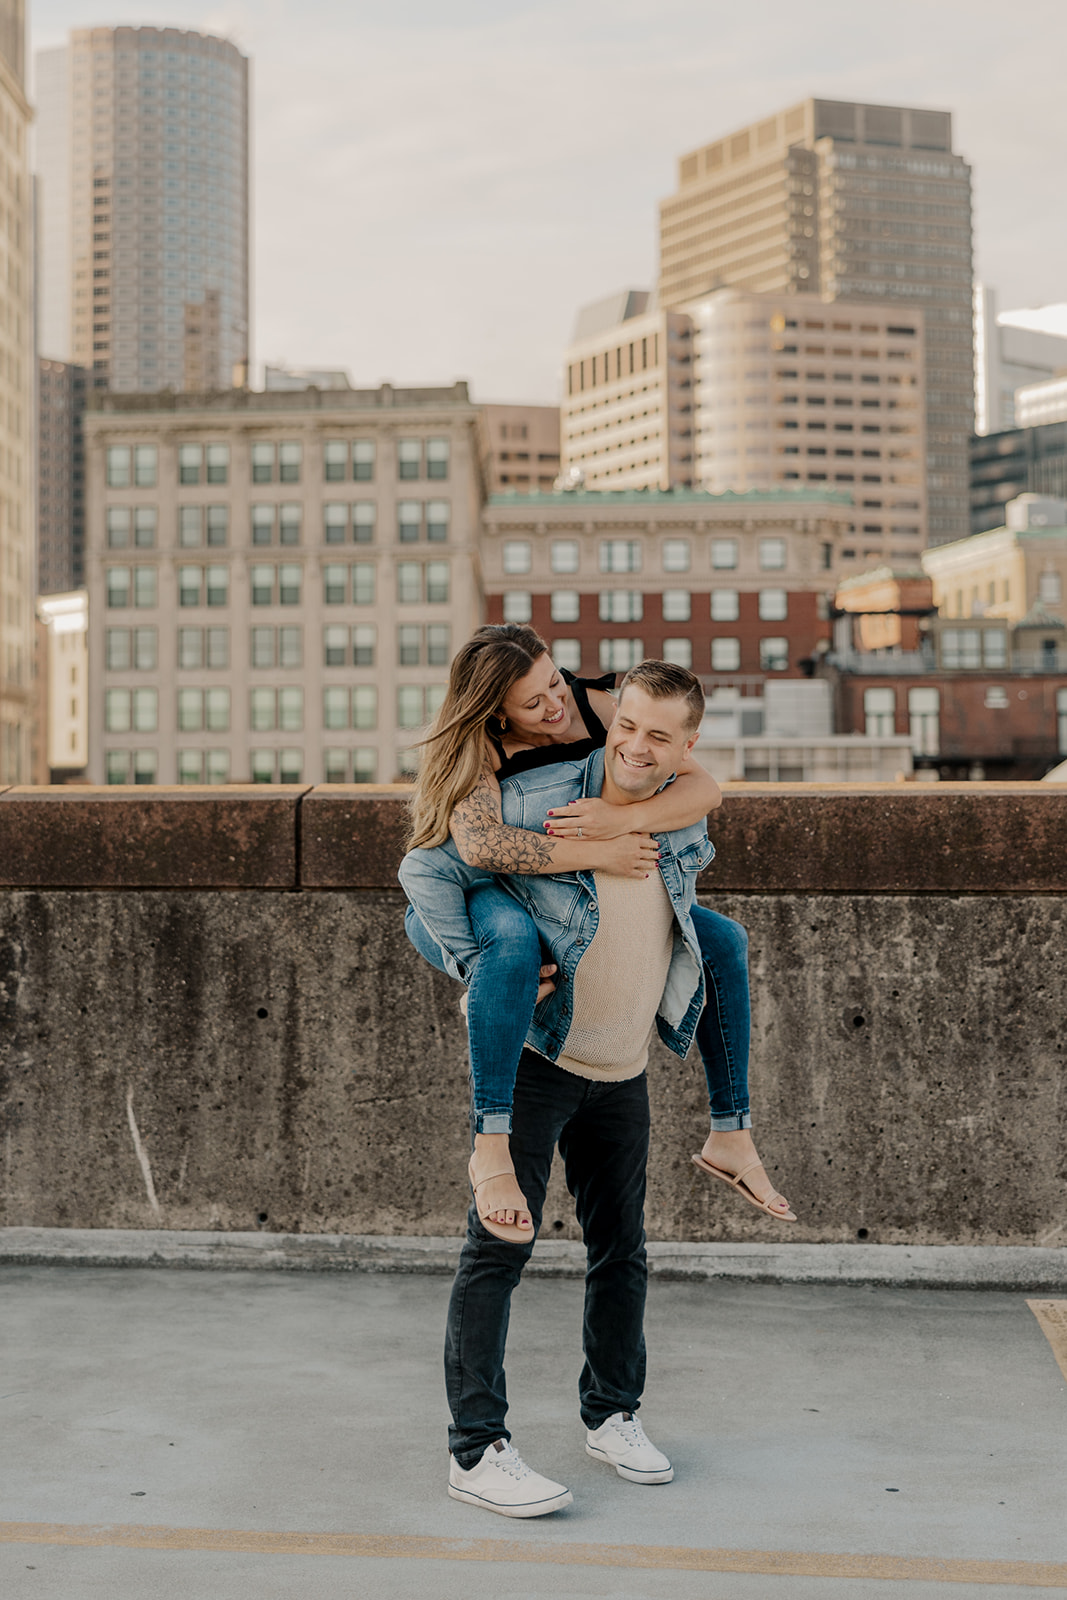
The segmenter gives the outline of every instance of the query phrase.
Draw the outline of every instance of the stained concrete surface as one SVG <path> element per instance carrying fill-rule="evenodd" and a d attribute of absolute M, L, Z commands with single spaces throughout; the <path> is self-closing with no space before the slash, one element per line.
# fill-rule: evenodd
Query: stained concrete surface
<path fill-rule="evenodd" d="M 508 1363 L 515 1443 L 533 1465 L 569 1483 L 576 1502 L 566 1513 L 520 1526 L 447 1499 L 440 1347 L 448 1281 L 442 1277 L 14 1268 L 1 1269 L 0 1521 L 305 1531 L 535 1541 L 543 1548 L 604 1544 L 865 1553 L 990 1561 L 1067 1562 L 1067 1521 L 1063 1514 L 1067 1385 L 1022 1295 L 751 1284 L 652 1284 L 648 1314 L 649 1376 L 643 1416 L 650 1435 L 674 1457 L 676 1482 L 652 1489 L 628 1484 L 585 1455 L 575 1402 L 582 1286 L 568 1280 L 530 1280 L 516 1298 Z M 210 1594 L 212 1600 L 273 1600 L 273 1596 L 459 1596 L 475 1589 L 526 1596 L 603 1595 L 809 1600 L 1019 1594 L 1017 1587 L 501 1563 L 144 1551 L 0 1543 L 0 1585 L 6 1598 L 136 1600 Z"/>

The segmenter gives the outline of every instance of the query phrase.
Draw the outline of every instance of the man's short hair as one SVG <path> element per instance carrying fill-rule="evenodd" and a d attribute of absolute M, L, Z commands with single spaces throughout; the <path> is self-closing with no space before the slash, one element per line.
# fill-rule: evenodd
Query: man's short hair
<path fill-rule="evenodd" d="M 695 733 L 699 728 L 705 713 L 705 695 L 699 681 L 691 671 L 679 665 L 656 659 L 646 659 L 628 671 L 622 681 L 619 691 L 620 698 L 624 690 L 631 685 L 639 687 L 651 698 L 659 700 L 682 698 L 686 701 L 685 727 L 689 733 Z"/>

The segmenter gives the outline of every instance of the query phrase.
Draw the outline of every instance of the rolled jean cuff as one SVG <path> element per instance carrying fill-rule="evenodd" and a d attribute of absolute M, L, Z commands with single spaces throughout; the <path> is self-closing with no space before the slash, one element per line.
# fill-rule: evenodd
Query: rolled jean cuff
<path fill-rule="evenodd" d="M 475 1128 L 476 1133 L 492 1135 L 497 1134 L 510 1134 L 512 1127 L 512 1116 L 510 1110 L 497 1111 L 475 1112 L 474 1116 Z"/>
<path fill-rule="evenodd" d="M 737 1131 L 751 1128 L 752 1124 L 751 1115 L 747 1112 L 723 1116 L 711 1116 L 711 1131 Z"/>

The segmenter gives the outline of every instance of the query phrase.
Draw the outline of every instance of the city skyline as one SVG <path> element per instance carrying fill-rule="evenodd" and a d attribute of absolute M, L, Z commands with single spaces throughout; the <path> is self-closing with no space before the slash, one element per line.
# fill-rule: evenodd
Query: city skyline
<path fill-rule="evenodd" d="M 1033 49 L 1033 40 L 1056 25 L 1046 0 L 1025 0 L 1008 31 L 994 10 L 898 8 L 891 21 L 859 17 L 836 2 L 823 8 L 818 27 L 795 31 L 783 6 L 759 17 L 710 17 L 689 3 L 666 3 L 651 17 L 637 5 L 521 3 L 502 17 L 482 0 L 462 0 L 446 21 L 422 0 L 395 8 L 386 20 L 366 6 L 320 0 L 299 11 L 287 0 L 270 7 L 144 0 L 133 16 L 109 17 L 87 0 L 55 0 L 45 16 L 31 15 L 33 50 L 63 42 L 68 28 L 117 21 L 198 28 L 227 35 L 254 59 L 255 349 L 262 360 L 349 366 L 355 382 L 470 379 L 477 398 L 557 401 L 563 353 L 579 306 L 625 284 L 654 282 L 656 203 L 672 191 L 676 159 L 687 150 L 804 95 L 945 107 L 953 111 L 957 144 L 976 172 L 976 269 L 1008 308 L 1064 300 L 1067 222 L 1047 207 L 1067 120 L 1055 82 L 1053 53 Z M 1019 81 L 1028 87 L 1025 125 L 1016 112 Z"/>

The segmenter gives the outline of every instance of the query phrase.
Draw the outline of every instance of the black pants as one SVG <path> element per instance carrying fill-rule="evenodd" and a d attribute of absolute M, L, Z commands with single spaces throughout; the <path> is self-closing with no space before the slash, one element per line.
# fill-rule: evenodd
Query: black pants
<path fill-rule="evenodd" d="M 519 1061 L 510 1144 L 517 1178 L 531 1209 L 535 1233 L 541 1226 L 544 1200 L 554 1149 L 558 1143 L 587 1249 L 583 1335 L 584 1364 L 579 1380 L 580 1415 L 587 1427 L 596 1428 L 613 1412 L 638 1409 L 646 1375 L 643 1323 L 647 1276 L 643 1215 L 649 1130 L 646 1075 L 615 1084 L 596 1083 L 566 1072 L 527 1048 Z M 511 1297 L 534 1246 L 499 1242 L 482 1226 L 472 1205 L 468 1215 L 468 1232 L 450 1299 L 445 1350 L 446 1389 L 452 1417 L 449 1446 L 463 1469 L 471 1468 L 494 1439 L 509 1438 L 504 1360 Z"/>

